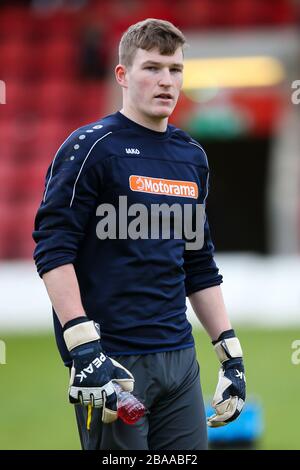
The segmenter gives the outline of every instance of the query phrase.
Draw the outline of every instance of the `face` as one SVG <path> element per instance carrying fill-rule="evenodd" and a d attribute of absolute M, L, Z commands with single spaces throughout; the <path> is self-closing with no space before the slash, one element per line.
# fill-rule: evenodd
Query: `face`
<path fill-rule="evenodd" d="M 157 122 L 166 122 L 176 106 L 183 80 L 183 54 L 180 46 L 172 56 L 161 55 L 158 50 L 147 51 L 142 49 L 138 49 L 135 55 L 132 65 L 128 68 L 119 65 L 116 70 L 117 79 L 124 89 L 124 110 L 135 120 L 142 123 Z M 118 67 L 124 67 L 123 84 L 118 79 Z"/>

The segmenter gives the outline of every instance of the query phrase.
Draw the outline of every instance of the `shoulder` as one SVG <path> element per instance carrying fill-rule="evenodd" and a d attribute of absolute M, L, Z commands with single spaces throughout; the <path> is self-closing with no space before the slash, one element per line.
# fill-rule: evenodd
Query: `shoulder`
<path fill-rule="evenodd" d="M 112 140 L 114 136 L 120 128 L 120 125 L 113 115 L 109 115 L 97 121 L 87 124 L 76 129 L 72 132 L 68 136 L 58 149 L 54 157 L 52 164 L 57 168 L 65 162 L 72 161 L 76 164 L 82 164 L 87 162 L 93 164 L 102 160 L 108 155 L 108 149 L 110 149 L 113 141 Z M 109 141 L 109 147 L 102 145 L 108 141 Z"/>
<path fill-rule="evenodd" d="M 114 124 L 105 118 L 101 120 L 87 124 L 73 131 L 65 140 L 58 149 L 48 170 L 46 179 L 47 183 L 44 198 L 44 203 L 48 193 L 64 184 L 69 184 L 74 186 L 81 174 L 100 162 L 107 156 L 107 150 L 98 151 L 97 145 L 112 134 L 115 128 Z"/>
<path fill-rule="evenodd" d="M 206 153 L 203 147 L 198 141 L 193 138 L 186 132 L 181 129 L 174 126 L 170 126 L 173 138 L 178 140 L 186 144 L 187 149 L 188 149 L 194 154 L 195 154 L 196 159 L 199 159 L 207 165 L 208 165 L 208 161 Z"/>
<path fill-rule="evenodd" d="M 97 143 L 111 137 L 118 129 L 118 124 L 108 117 L 111 117 L 109 116 L 97 121 L 93 122 L 83 126 L 73 131 L 66 139 L 63 143 L 60 148 L 63 149 L 71 149 L 76 150 L 80 153 L 93 148 Z"/>

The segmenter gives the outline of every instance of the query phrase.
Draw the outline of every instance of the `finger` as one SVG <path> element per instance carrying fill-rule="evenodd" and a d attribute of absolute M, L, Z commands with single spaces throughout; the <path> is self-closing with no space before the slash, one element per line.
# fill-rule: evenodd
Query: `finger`
<path fill-rule="evenodd" d="M 88 406 L 90 404 L 96 408 L 102 407 L 102 402 L 101 387 L 93 387 L 81 388 L 72 386 L 69 390 L 69 399 L 70 403 L 75 404 L 80 404 L 84 406 Z"/>
<path fill-rule="evenodd" d="M 72 404 L 78 404 L 85 405 L 84 400 L 81 392 L 76 391 L 76 393 L 69 393 L 69 402 Z"/>
<path fill-rule="evenodd" d="M 207 419 L 207 425 L 210 427 L 214 428 L 224 426 L 228 424 L 228 423 L 223 421 L 219 421 L 219 417 L 216 415 L 214 415 Z"/>
<path fill-rule="evenodd" d="M 239 399 L 236 397 L 229 397 L 231 398 L 219 404 L 214 406 L 215 410 L 216 410 L 216 414 L 208 418 L 209 424 L 207 424 L 211 427 L 215 427 L 223 425 L 228 423 L 236 419 L 239 415 L 244 404 L 243 400 Z M 225 424 L 219 424 L 223 422 Z"/>
<path fill-rule="evenodd" d="M 94 394 L 90 394 L 90 398 L 91 406 L 94 407 L 95 407 L 95 401 Z"/>
<path fill-rule="evenodd" d="M 113 379 L 112 382 L 115 382 L 119 384 L 121 388 L 125 391 L 132 392 L 134 388 L 134 379 Z"/>
<path fill-rule="evenodd" d="M 123 390 L 127 391 L 132 392 L 134 387 L 134 378 L 130 371 L 126 369 L 126 368 L 116 361 L 114 359 L 110 358 L 110 359 L 114 366 L 113 380 L 118 383 L 122 388 Z"/>
<path fill-rule="evenodd" d="M 102 396 L 99 390 L 98 392 L 94 392 L 91 396 L 91 402 L 93 407 L 96 408 L 101 408 L 103 405 L 103 401 Z"/>
<path fill-rule="evenodd" d="M 101 388 L 95 387 L 91 388 L 89 388 L 85 389 L 84 394 L 84 399 L 85 405 L 91 404 L 93 408 L 98 408 L 102 407 L 103 403 L 101 392 Z"/>
<path fill-rule="evenodd" d="M 102 418 L 103 423 L 108 424 L 113 422 L 118 419 L 117 408 L 117 397 L 116 393 L 112 394 L 108 396 L 105 390 L 102 390 L 102 399 L 103 403 Z"/>
<path fill-rule="evenodd" d="M 229 397 L 229 398 L 218 403 L 213 402 L 213 407 L 216 411 L 216 414 L 220 416 L 224 417 L 224 419 L 228 418 L 235 412 L 237 405 L 237 397 Z"/>
<path fill-rule="evenodd" d="M 69 393 L 69 403 L 76 405 L 74 404 L 80 404 L 80 402 L 78 398 L 77 397 L 75 398 L 71 395 Z"/>
<path fill-rule="evenodd" d="M 72 385 L 69 389 L 69 402 L 72 404 L 80 404 L 79 391 L 76 387 L 72 387 Z"/>

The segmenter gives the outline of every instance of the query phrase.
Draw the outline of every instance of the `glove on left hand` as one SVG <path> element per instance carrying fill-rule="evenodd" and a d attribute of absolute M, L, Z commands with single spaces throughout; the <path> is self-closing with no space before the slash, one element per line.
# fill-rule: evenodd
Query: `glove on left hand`
<path fill-rule="evenodd" d="M 214 415 L 208 418 L 207 423 L 209 427 L 217 427 L 222 426 L 236 419 L 241 412 L 244 405 L 246 394 L 246 381 L 244 372 L 243 355 L 239 340 L 235 336 L 234 330 L 227 330 L 220 335 L 217 341 L 213 342 L 216 353 L 222 365 L 219 374 L 219 379 L 212 404 L 216 411 Z"/>

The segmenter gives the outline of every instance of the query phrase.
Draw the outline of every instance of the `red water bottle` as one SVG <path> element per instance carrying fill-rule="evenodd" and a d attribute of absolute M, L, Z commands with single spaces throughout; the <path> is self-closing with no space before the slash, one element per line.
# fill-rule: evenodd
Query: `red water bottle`
<path fill-rule="evenodd" d="M 146 409 L 144 405 L 132 394 L 130 392 L 124 391 L 118 383 L 114 383 L 114 387 L 116 391 L 118 399 L 118 418 L 121 418 L 124 423 L 129 424 L 133 424 L 137 422 L 141 417 L 145 415 Z"/>

